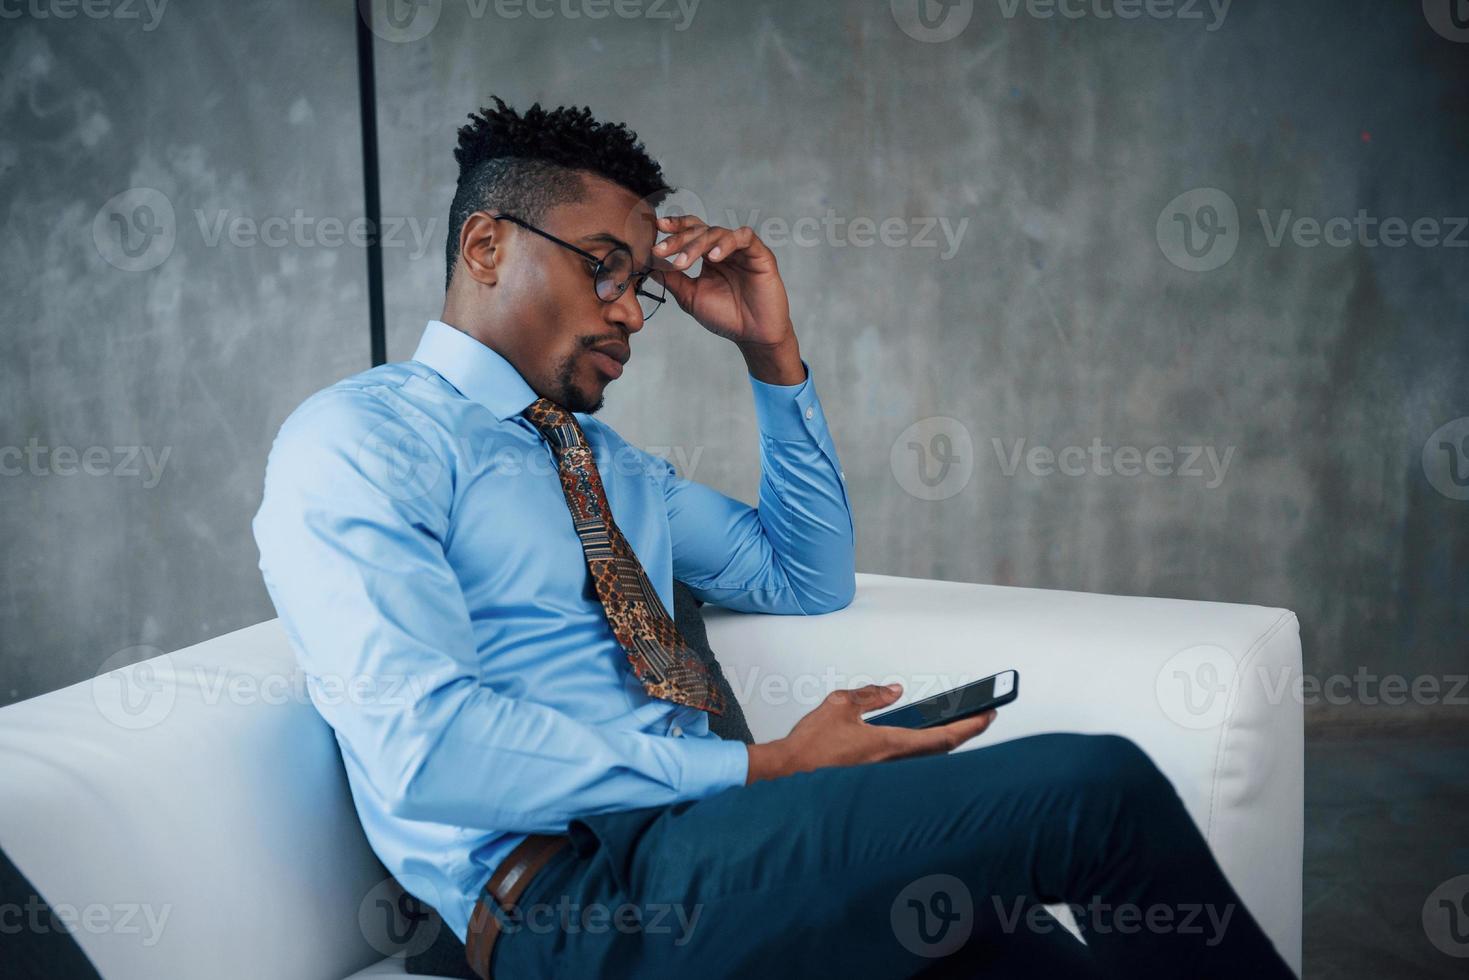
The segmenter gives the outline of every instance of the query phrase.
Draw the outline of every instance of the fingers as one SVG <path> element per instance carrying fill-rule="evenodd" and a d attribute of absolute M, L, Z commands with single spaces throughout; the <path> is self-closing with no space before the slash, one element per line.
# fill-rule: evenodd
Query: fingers
<path fill-rule="evenodd" d="M 655 256 L 671 257 L 676 253 L 692 238 L 702 233 L 711 226 L 695 216 L 689 215 L 662 217 L 657 219 L 657 231 L 668 234 L 664 240 L 656 244 L 653 251 Z"/>
<path fill-rule="evenodd" d="M 998 715 L 994 708 L 980 715 L 963 719 L 926 730 L 922 733 L 933 737 L 934 751 L 951 751 L 987 730 Z"/>
<path fill-rule="evenodd" d="M 660 216 L 656 219 L 658 229 L 665 231 L 676 231 L 699 226 L 706 226 L 707 222 L 695 215 L 671 215 L 667 216 Z"/>
<path fill-rule="evenodd" d="M 708 248 L 707 257 L 710 261 L 718 262 L 739 252 L 753 250 L 758 243 L 762 246 L 751 227 L 745 226 L 735 229 L 721 229 L 718 237 L 707 241 Z"/>
<path fill-rule="evenodd" d="M 653 247 L 652 254 L 654 268 L 688 268 L 692 263 L 683 250 L 689 243 L 703 234 L 710 227 L 693 215 L 658 217 L 657 222 L 657 230 L 669 233 L 667 237 Z"/>
<path fill-rule="evenodd" d="M 898 684 L 884 685 L 873 684 L 857 688 L 834 691 L 826 699 L 828 703 L 855 706 L 854 714 L 862 714 L 891 704 L 901 696 L 902 687 Z"/>
<path fill-rule="evenodd" d="M 708 246 L 705 242 L 703 248 L 698 247 L 713 229 L 700 223 L 675 232 L 654 246 L 652 254 L 655 266 L 660 266 L 660 258 L 668 267 L 687 270 Z"/>
<path fill-rule="evenodd" d="M 996 709 L 991 710 L 982 714 L 926 729 L 914 730 L 890 729 L 901 742 L 900 751 L 905 755 L 937 754 L 952 751 L 987 730 L 997 716 Z"/>
<path fill-rule="evenodd" d="M 656 268 L 653 275 L 668 291 L 672 295 L 679 306 L 687 312 L 692 301 L 696 286 L 693 278 L 675 268 L 671 270 Z"/>
<path fill-rule="evenodd" d="M 755 247 L 759 241 L 752 228 L 745 226 L 735 229 L 710 226 L 693 216 L 679 216 L 658 219 L 659 230 L 670 232 L 669 236 L 653 247 L 654 266 L 658 268 L 687 269 L 702 256 L 710 261 L 719 262 L 738 252 Z"/>

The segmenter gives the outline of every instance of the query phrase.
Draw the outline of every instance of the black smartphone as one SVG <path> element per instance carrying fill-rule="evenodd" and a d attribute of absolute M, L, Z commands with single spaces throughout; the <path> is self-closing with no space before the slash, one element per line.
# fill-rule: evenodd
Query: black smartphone
<path fill-rule="evenodd" d="M 1013 702 L 1018 696 L 1018 671 L 1008 670 L 927 698 L 865 719 L 869 724 L 922 729 L 944 724 L 981 713 Z"/>

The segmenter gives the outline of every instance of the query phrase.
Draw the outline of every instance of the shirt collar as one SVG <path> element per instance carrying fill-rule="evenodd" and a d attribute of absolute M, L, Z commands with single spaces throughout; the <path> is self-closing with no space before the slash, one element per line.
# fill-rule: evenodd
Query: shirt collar
<path fill-rule="evenodd" d="M 464 395 L 488 408 L 500 421 L 519 416 L 538 396 L 510 362 L 500 354 L 456 328 L 437 319 L 428 323 L 412 359 L 429 366 Z"/>

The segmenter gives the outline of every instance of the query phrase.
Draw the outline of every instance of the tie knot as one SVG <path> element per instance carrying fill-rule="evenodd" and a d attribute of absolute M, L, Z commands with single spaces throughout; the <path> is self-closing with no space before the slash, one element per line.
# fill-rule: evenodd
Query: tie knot
<path fill-rule="evenodd" d="M 529 405 L 522 413 L 557 450 L 586 445 L 581 428 L 570 411 L 542 396 Z"/>

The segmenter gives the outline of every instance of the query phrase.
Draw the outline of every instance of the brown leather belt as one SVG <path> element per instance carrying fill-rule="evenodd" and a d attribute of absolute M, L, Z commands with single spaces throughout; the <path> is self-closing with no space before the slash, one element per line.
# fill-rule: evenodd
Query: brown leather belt
<path fill-rule="evenodd" d="M 567 835 L 532 834 L 513 849 L 500 863 L 486 884 L 472 913 L 468 928 L 466 954 L 471 969 L 483 980 L 490 980 L 491 955 L 493 946 L 501 931 L 501 924 L 491 905 L 491 899 L 507 913 L 512 912 L 515 903 L 538 871 L 563 847 L 571 842 Z"/>

